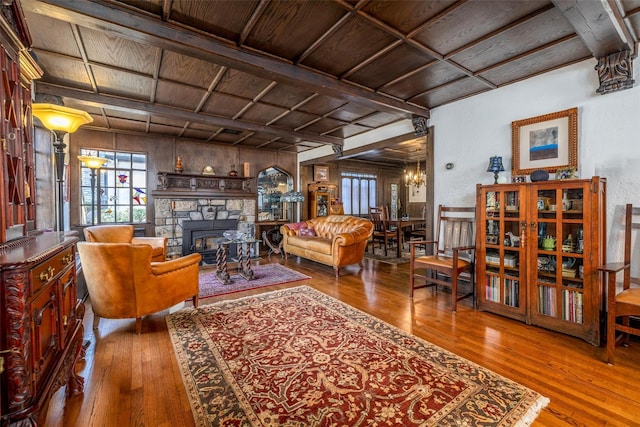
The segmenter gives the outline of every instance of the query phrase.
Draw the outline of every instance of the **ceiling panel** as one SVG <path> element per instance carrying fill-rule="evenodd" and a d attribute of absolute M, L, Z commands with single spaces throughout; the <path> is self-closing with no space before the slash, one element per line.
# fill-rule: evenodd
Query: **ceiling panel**
<path fill-rule="evenodd" d="M 386 32 L 380 30 L 364 19 L 354 18 L 349 18 L 344 25 L 339 26 L 336 30 L 319 45 L 317 49 L 300 63 L 304 65 L 335 76 L 339 76 L 353 67 L 387 46 L 394 42 L 394 38 Z"/>
<path fill-rule="evenodd" d="M 640 21 L 640 0 L 606 2 L 618 12 L 577 17 L 559 0 L 504 1 L 500 0 L 367 1 L 321 0 L 262 1 L 258 0 L 197 1 L 189 0 L 21 0 L 33 42 L 32 51 L 45 75 L 35 83 L 36 96 L 59 97 L 68 104 L 85 108 L 94 118 L 91 128 L 181 137 L 243 147 L 302 152 L 322 145 L 343 144 L 345 138 L 417 115 L 429 118 L 431 109 L 586 59 L 614 45 L 613 53 L 625 48 L 626 38 L 637 44 Z M 386 161 L 401 162 L 412 155 L 400 146 L 392 158 L 387 152 Z M 575 8 L 594 10 L 593 0 L 575 0 Z"/>
<path fill-rule="evenodd" d="M 170 51 L 165 51 L 162 56 L 162 61 L 159 72 L 159 78 L 188 84 L 206 89 L 210 86 L 216 76 L 220 71 L 222 67 L 199 59 L 180 54 Z"/>

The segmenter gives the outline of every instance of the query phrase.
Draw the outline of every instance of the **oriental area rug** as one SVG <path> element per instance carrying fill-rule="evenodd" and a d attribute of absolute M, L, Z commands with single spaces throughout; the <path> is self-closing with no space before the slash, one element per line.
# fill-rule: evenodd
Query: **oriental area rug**
<path fill-rule="evenodd" d="M 231 276 L 232 283 L 225 285 L 217 279 L 215 268 L 201 269 L 199 277 L 199 298 L 203 298 L 222 295 L 236 292 L 279 284 L 304 280 L 311 277 L 303 274 L 276 263 L 271 263 L 263 265 L 251 266 L 255 276 L 255 280 L 247 280 L 235 272 L 234 268 L 229 267 L 228 271 Z"/>
<path fill-rule="evenodd" d="M 525 387 L 306 286 L 300 286 L 193 308 L 186 308 L 165 317 L 197 426 L 485 426 L 526 426 L 531 424 L 541 409 L 548 404 L 548 399 Z"/>

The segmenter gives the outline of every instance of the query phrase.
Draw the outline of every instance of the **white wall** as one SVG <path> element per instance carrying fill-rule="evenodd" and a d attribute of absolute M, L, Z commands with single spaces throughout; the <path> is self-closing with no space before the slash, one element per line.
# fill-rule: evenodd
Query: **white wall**
<path fill-rule="evenodd" d="M 435 205 L 474 206 L 476 184 L 493 184 L 493 174 L 486 172 L 490 156 L 501 155 L 509 179 L 512 162 L 511 122 L 576 107 L 578 108 L 578 172 L 580 177 L 585 178 L 597 175 L 607 178 L 608 260 L 616 260 L 620 251 L 619 234 L 620 215 L 625 202 L 640 205 L 640 149 L 640 82 L 638 78 L 639 60 L 634 62 L 636 84 L 634 88 L 605 95 L 596 94 L 599 83 L 595 67 L 596 61 L 592 59 L 431 110 L 429 124 L 435 127 L 434 167 Z M 345 140 L 345 150 L 412 131 L 411 122 L 405 121 L 377 134 L 368 133 Z M 329 146 L 300 154 L 299 162 L 332 153 Z M 449 171 L 444 166 L 451 161 L 455 167 Z"/>
<path fill-rule="evenodd" d="M 624 203 L 640 204 L 640 124 L 640 85 L 636 84 L 634 88 L 601 96 L 595 92 L 599 84 L 594 60 L 588 60 L 568 67 L 432 110 L 430 124 L 435 125 L 435 204 L 460 205 L 473 205 L 475 201 L 475 187 L 476 183 L 489 184 L 493 182 L 493 174 L 486 172 L 489 157 L 501 154 L 508 178 L 512 164 L 511 122 L 575 107 L 578 107 L 578 172 L 580 177 L 586 178 L 596 175 L 607 178 L 608 260 L 617 259 L 621 244 L 619 243 L 620 217 Z M 456 164 L 453 170 L 446 170 L 444 165 L 449 162 Z M 637 60 L 634 78 L 638 81 Z"/>

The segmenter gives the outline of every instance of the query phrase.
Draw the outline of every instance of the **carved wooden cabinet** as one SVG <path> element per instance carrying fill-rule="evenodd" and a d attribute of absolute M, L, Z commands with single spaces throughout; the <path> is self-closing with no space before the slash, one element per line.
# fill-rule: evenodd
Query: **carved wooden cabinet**
<path fill-rule="evenodd" d="M 75 373 L 75 364 L 78 359 L 84 357 L 83 330 L 84 304 L 77 298 L 76 261 L 76 243 L 79 238 L 48 231 L 0 246 L 0 271 L 2 279 L 0 303 L 1 322 L 0 327 L 0 355 L 2 359 L 0 425 L 39 425 L 51 395 L 62 386 L 66 386 L 67 396 L 74 395 L 83 391 L 83 378 Z"/>
<path fill-rule="evenodd" d="M 328 184 L 324 185 L 313 184 L 308 186 L 309 212 L 309 219 L 314 219 L 312 218 L 327 216 L 331 214 L 330 209 L 332 203 L 337 197 L 337 186 Z"/>
<path fill-rule="evenodd" d="M 33 140 L 33 130 L 31 114 L 31 81 L 40 77 L 42 72 L 27 51 L 30 41 L 29 35 L 24 22 L 19 2 L 9 2 L 9 6 L 3 6 L 0 16 L 0 91 L 2 102 L 0 113 L 1 154 L 0 161 L 0 243 L 25 236 L 35 228 L 35 154 Z"/>

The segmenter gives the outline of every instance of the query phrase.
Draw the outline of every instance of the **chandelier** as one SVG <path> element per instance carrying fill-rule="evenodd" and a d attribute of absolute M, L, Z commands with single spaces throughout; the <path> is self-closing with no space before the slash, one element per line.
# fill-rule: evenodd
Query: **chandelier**
<path fill-rule="evenodd" d="M 405 169 L 404 173 L 405 179 L 405 186 L 414 186 L 419 187 L 426 184 L 426 172 L 421 171 L 420 166 L 420 162 L 417 161 L 415 171 L 410 171 Z"/>

